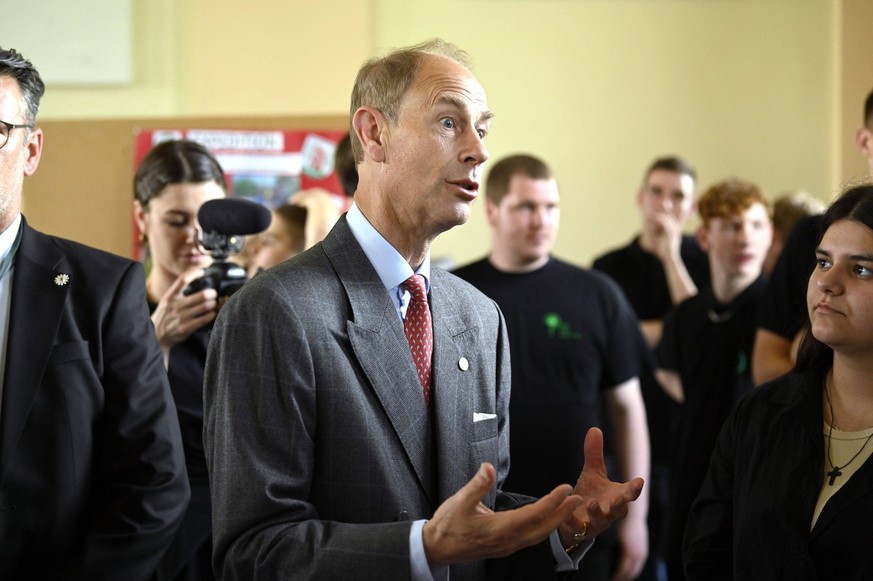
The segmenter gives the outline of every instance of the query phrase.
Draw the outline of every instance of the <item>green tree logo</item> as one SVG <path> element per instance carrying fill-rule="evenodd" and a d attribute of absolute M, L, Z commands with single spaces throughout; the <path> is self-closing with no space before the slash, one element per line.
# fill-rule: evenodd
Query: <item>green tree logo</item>
<path fill-rule="evenodd" d="M 562 339 L 580 340 L 582 334 L 572 330 L 569 324 L 564 322 L 559 314 L 555 313 L 548 313 L 544 315 L 543 320 L 548 330 L 549 337 L 556 337 Z"/>

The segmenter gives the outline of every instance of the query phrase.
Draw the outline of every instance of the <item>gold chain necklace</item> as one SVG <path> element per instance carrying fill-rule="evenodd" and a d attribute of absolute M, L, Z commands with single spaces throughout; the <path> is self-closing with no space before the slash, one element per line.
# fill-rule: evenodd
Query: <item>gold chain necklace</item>
<path fill-rule="evenodd" d="M 826 398 L 831 416 L 831 421 L 829 424 L 827 450 L 827 459 L 832 469 L 825 474 L 830 477 L 828 484 L 833 486 L 836 478 L 842 475 L 841 469 L 845 468 L 855 460 L 863 451 L 873 436 L 873 432 L 866 438 L 862 446 L 846 463 L 841 466 L 835 466 L 831 459 L 831 440 L 835 422 L 835 417 L 827 383 L 826 382 L 825 387 Z"/>

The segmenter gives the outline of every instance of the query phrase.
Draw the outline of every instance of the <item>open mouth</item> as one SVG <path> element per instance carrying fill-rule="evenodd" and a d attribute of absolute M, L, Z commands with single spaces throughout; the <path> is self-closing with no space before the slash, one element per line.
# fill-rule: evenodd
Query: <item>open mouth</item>
<path fill-rule="evenodd" d="M 464 179 L 466 180 L 459 180 L 451 182 L 450 183 L 464 190 L 474 196 L 478 193 L 479 186 L 478 182 L 473 181 Z"/>

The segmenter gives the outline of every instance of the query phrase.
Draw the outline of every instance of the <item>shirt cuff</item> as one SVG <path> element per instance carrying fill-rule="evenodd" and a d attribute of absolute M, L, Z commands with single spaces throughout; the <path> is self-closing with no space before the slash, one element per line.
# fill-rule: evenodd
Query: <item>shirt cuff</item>
<path fill-rule="evenodd" d="M 549 537 L 551 550 L 556 563 L 555 572 L 563 572 L 577 570 L 580 562 L 589 549 L 594 544 L 594 540 L 583 541 L 571 554 L 567 554 L 562 545 L 556 530 Z"/>
<path fill-rule="evenodd" d="M 432 568 L 428 564 L 423 544 L 423 527 L 427 520 L 417 520 L 412 523 L 409 539 L 410 553 L 411 575 L 412 581 L 448 581 L 449 577 L 449 570 L 448 566 L 443 566 Z"/>

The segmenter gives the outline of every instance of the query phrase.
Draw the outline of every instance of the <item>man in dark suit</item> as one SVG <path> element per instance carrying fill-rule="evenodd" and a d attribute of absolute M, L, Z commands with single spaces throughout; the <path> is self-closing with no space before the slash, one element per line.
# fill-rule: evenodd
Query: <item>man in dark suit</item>
<path fill-rule="evenodd" d="M 547 579 L 562 571 L 573 570 L 593 537 L 627 512 L 627 504 L 640 495 L 642 480 L 619 484 L 608 481 L 602 459 L 602 434 L 595 429 L 585 440 L 586 464 L 574 489 L 563 483 L 537 502 L 500 491 L 509 467 L 509 353 L 503 317 L 495 304 L 468 284 L 430 264 L 430 244 L 438 234 L 468 219 L 488 152 L 483 142 L 491 123 L 483 89 L 466 66 L 463 53 L 439 40 L 366 62 L 359 72 L 352 95 L 352 141 L 360 179 L 354 204 L 322 243 L 293 259 L 256 276 L 222 308 L 211 338 L 205 378 L 205 443 L 213 493 L 214 567 L 222 579 L 445 579 Z"/>
<path fill-rule="evenodd" d="M 134 262 L 33 230 L 20 214 L 23 180 L 37 170 L 44 138 L 35 121 L 44 86 L 36 69 L 16 51 L 0 49 L 0 314 L 0 364 L 4 365 L 0 406 L 0 579 L 149 580 L 182 518 L 189 496 L 178 424 L 160 352 L 148 314 L 142 266 Z"/>

